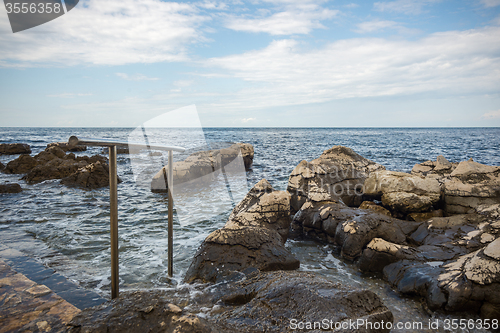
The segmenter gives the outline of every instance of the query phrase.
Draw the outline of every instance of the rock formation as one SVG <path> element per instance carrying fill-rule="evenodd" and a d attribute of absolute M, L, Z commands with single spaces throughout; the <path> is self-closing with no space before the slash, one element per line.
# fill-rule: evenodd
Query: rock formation
<path fill-rule="evenodd" d="M 3 143 L 5 144 L 0 144 L 0 155 L 3 154 L 7 155 L 20 154 L 29 154 L 31 153 L 31 149 L 29 145 L 28 144 L 16 143 L 9 143 L 11 144 Z"/>
<path fill-rule="evenodd" d="M 253 187 L 247 195 L 234 209 L 224 227 L 213 232 L 207 237 L 198 250 L 185 276 L 186 282 L 191 282 L 197 279 L 207 282 L 214 282 L 222 277 L 235 271 L 240 272 L 251 266 L 262 271 L 298 269 L 300 263 L 284 246 L 290 225 L 289 210 L 289 194 L 282 191 L 275 191 L 267 181 L 263 179 Z"/>
<path fill-rule="evenodd" d="M 299 163 L 292 172 L 289 178 L 287 191 L 291 194 L 291 209 L 292 213 L 297 212 L 307 200 L 317 202 L 330 200 L 343 202 L 349 206 L 358 206 L 362 203 L 363 187 L 364 182 L 371 172 L 385 169 L 384 167 L 359 155 L 349 148 L 341 146 L 336 146 L 324 151 L 320 157 L 310 162 L 304 160 Z"/>
<path fill-rule="evenodd" d="M 16 183 L 7 183 L 5 184 L 0 184 L 0 194 L 5 193 L 19 193 L 23 190 L 22 189 L 20 185 Z"/>

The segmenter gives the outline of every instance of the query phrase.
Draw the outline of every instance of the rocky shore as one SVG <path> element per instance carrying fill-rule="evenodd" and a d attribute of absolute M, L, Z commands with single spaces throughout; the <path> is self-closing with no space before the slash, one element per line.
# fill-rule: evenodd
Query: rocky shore
<path fill-rule="evenodd" d="M 197 251 L 184 277 L 184 281 L 195 295 L 188 291 L 140 291 L 121 294 L 120 298 L 80 312 L 65 328 L 72 332 L 139 332 L 138 327 L 154 332 L 281 332 L 289 330 L 292 318 L 303 323 L 321 322 L 324 317 L 339 325 L 337 332 L 389 332 L 388 328 L 379 323 L 393 323 L 393 313 L 373 291 L 361 288 L 348 288 L 338 283 L 333 283 L 313 273 L 298 271 L 300 263 L 290 250 L 289 238 L 297 241 L 311 239 L 335 248 L 343 261 L 354 263 L 363 274 L 381 277 L 399 294 L 420 298 L 429 311 L 453 312 L 464 311 L 491 320 L 500 320 L 500 167 L 484 165 L 473 161 L 449 162 L 443 156 L 415 165 L 410 173 L 391 171 L 344 146 L 333 146 L 311 162 L 301 161 L 290 174 L 286 191 L 276 191 L 266 179 L 260 180 L 234 208 L 224 226 L 208 235 Z M 37 156 L 23 155 L 5 165 L 3 173 L 24 173 L 27 183 L 59 178 L 63 184 L 78 183 L 82 173 L 99 174 L 95 169 L 106 170 L 105 157 L 77 157 L 53 145 Z M 253 162 L 253 146 L 238 144 L 227 149 L 196 153 L 174 165 L 174 180 L 182 182 L 205 176 L 228 165 L 241 152 L 247 170 Z M 166 190 L 164 167 L 152 181 L 152 192 Z M 359 320 L 380 325 L 353 329 L 340 324 Z M 316 327 L 303 326 L 298 331 L 313 331 Z"/>

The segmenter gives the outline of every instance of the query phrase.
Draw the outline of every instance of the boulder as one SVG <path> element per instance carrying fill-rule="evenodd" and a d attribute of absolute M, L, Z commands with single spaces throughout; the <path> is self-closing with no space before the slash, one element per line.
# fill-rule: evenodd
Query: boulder
<path fill-rule="evenodd" d="M 191 264 L 186 273 L 184 280 L 189 283 L 197 280 L 201 280 L 205 282 L 214 282 L 225 276 L 237 271 L 241 272 L 247 268 L 251 267 L 256 268 L 262 271 L 281 270 L 291 270 L 298 269 L 300 264 L 298 260 L 285 248 L 282 242 L 282 238 L 279 233 L 271 229 L 260 227 L 250 227 L 244 227 L 224 228 L 216 230 L 207 237 L 198 250 Z"/>
<path fill-rule="evenodd" d="M 22 190 L 21 186 L 19 184 L 15 183 L 8 183 L 6 184 L 0 184 L 0 194 L 9 193 L 20 193 Z"/>
<path fill-rule="evenodd" d="M 86 309 L 72 319 L 68 326 L 67 332 L 72 333 L 91 333 L 112 332 L 121 333 L 152 332 L 185 333 L 214 333 L 219 331 L 213 329 L 208 321 L 184 310 L 168 301 L 169 297 L 166 296 L 164 291 L 136 291 L 132 292 L 122 292 L 119 298 L 109 301 L 98 306 Z"/>
<path fill-rule="evenodd" d="M 364 250 L 357 264 L 361 271 L 368 272 L 381 272 L 385 266 L 403 259 L 412 260 L 418 260 L 420 255 L 419 251 L 412 247 L 388 242 L 380 238 L 373 238 Z"/>
<path fill-rule="evenodd" d="M 243 158 L 245 169 L 248 170 L 252 169 L 253 162 L 254 156 L 254 149 L 253 145 L 246 143 L 236 143 L 239 147 L 241 149 L 241 153 Z"/>
<path fill-rule="evenodd" d="M 361 209 L 369 209 L 377 213 L 382 214 L 387 216 L 392 217 L 392 215 L 389 210 L 371 201 L 363 201 L 361 205 L 358 207 Z"/>
<path fill-rule="evenodd" d="M 37 165 L 40 163 L 36 160 L 36 159 L 29 155 L 23 154 L 17 158 L 7 163 L 7 164 L 3 172 L 9 174 L 23 174 L 28 172 L 32 169 Z"/>
<path fill-rule="evenodd" d="M 28 144 L 18 143 L 9 143 L 11 144 L 3 143 L 5 144 L 0 144 L 0 155 L 3 154 L 9 155 L 16 154 L 29 154 L 31 153 L 31 149 L 29 145 Z"/>
<path fill-rule="evenodd" d="M 414 212 L 423 212 L 427 211 L 432 207 L 438 204 L 441 196 L 441 188 L 439 182 L 435 179 L 429 178 L 425 178 L 400 172 L 388 171 L 380 171 L 371 173 L 364 183 L 364 190 L 365 195 L 377 198 L 381 198 L 383 205 L 391 210 L 406 214 Z"/>
<path fill-rule="evenodd" d="M 297 212 L 307 200 L 316 201 L 341 201 L 349 206 L 358 206 L 362 203 L 363 185 L 365 180 L 371 172 L 386 169 L 382 166 L 361 156 L 349 148 L 341 146 L 335 146 L 325 151 L 320 157 L 310 162 L 303 160 L 297 165 L 290 175 L 287 190 L 291 195 L 291 207 L 292 213 Z"/>
<path fill-rule="evenodd" d="M 484 248 L 447 262 L 416 263 L 412 261 L 404 260 L 385 266 L 384 275 L 387 280 L 396 287 L 400 293 L 424 296 L 429 307 L 434 310 L 442 308 L 448 311 L 460 311 L 479 312 L 483 318 L 500 319 L 500 262 L 495 256 L 499 251 L 498 247 L 500 243 L 498 239 Z"/>
<path fill-rule="evenodd" d="M 462 161 L 450 175 L 451 179 L 444 184 L 444 191 L 445 211 L 449 214 L 456 214 L 473 213 L 481 205 L 492 205 L 500 203 L 500 167 L 484 165 L 473 161 Z"/>
<path fill-rule="evenodd" d="M 458 163 L 453 162 L 449 162 L 443 155 L 439 155 L 435 161 L 427 161 L 419 164 L 415 164 L 411 171 L 411 174 L 422 177 L 430 176 L 430 177 L 443 181 L 453 172 L 458 165 Z"/>
<path fill-rule="evenodd" d="M 283 244 L 287 240 L 291 221 L 290 214 L 290 196 L 288 192 L 284 191 L 278 191 L 274 190 L 267 180 L 263 179 L 256 184 L 233 210 L 224 228 L 234 228 L 246 226 L 251 226 L 262 227 L 275 230 L 280 234 Z"/>
<path fill-rule="evenodd" d="M 342 332 L 390 332 L 383 323 L 393 322 L 393 315 L 376 294 L 368 290 L 346 288 L 338 283 L 333 283 L 323 278 L 308 272 L 286 271 L 259 273 L 249 277 L 236 283 L 232 292 L 222 297 L 222 303 L 226 307 L 222 313 L 210 315 L 210 320 L 223 327 L 227 327 L 233 332 L 286 332 L 290 331 L 309 332 L 329 331 Z M 356 330 L 349 326 L 349 322 L 370 322 L 374 324 L 372 328 L 359 325 Z M 335 327 L 335 323 L 344 324 L 343 328 Z"/>
<path fill-rule="evenodd" d="M 61 184 L 88 189 L 94 189 L 109 186 L 109 165 L 99 161 L 92 163 L 87 165 L 79 169 L 75 172 L 61 180 Z M 121 179 L 117 176 L 117 183 L 122 183 Z"/>
<path fill-rule="evenodd" d="M 175 162 L 173 166 L 173 179 L 175 184 L 194 182 L 210 182 L 219 174 L 225 170 L 224 168 L 230 166 L 228 165 L 240 156 L 243 158 L 243 162 L 246 166 L 249 162 L 245 162 L 245 158 L 253 160 L 253 147 L 248 144 L 234 144 L 227 148 L 196 152 L 190 155 L 183 161 Z M 168 165 L 162 168 L 153 178 L 151 182 L 151 192 L 166 192 L 167 188 L 166 179 L 168 179 Z M 245 151 L 245 155 L 241 154 Z"/>
<path fill-rule="evenodd" d="M 61 149 L 65 152 L 69 152 L 67 151 L 74 152 L 78 152 L 85 151 L 87 150 L 87 146 L 82 145 L 70 146 L 68 142 L 53 142 L 55 143 L 50 143 L 45 147 L 48 148 L 53 147 L 57 147 Z"/>
<path fill-rule="evenodd" d="M 334 244 L 340 247 L 342 258 L 349 260 L 353 260 L 361 256 L 363 250 L 369 242 L 376 238 L 381 238 L 387 241 L 399 244 L 405 244 L 407 235 L 411 234 L 419 227 L 420 223 L 403 221 L 380 214 L 367 209 L 359 209 L 348 207 L 341 203 L 329 201 L 323 202 L 306 202 L 302 207 L 300 211 L 295 214 L 292 223 L 292 229 L 294 237 L 300 235 Z"/>

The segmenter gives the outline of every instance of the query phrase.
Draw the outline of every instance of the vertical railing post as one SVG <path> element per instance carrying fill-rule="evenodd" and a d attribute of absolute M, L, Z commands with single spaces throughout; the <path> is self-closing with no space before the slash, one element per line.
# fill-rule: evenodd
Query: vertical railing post
<path fill-rule="evenodd" d="M 111 289 L 112 299 L 117 298 L 119 294 L 119 274 L 118 251 L 118 213 L 117 190 L 117 167 L 116 146 L 109 146 L 109 167 L 110 189 L 110 228 L 111 250 Z"/>
<path fill-rule="evenodd" d="M 167 183 L 168 189 L 168 273 L 169 277 L 173 277 L 173 151 L 169 149 L 168 174 L 168 179 Z"/>

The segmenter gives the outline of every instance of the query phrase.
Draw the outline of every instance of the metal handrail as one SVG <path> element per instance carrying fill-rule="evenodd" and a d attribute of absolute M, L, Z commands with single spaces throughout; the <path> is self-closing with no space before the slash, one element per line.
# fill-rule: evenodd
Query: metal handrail
<path fill-rule="evenodd" d="M 185 148 L 174 146 L 148 145 L 148 144 L 119 141 L 104 139 L 79 138 L 75 136 L 71 136 L 68 141 L 69 146 L 83 145 L 109 147 L 109 167 L 110 189 L 110 228 L 111 250 L 111 293 L 113 299 L 118 297 L 119 291 L 118 239 L 118 213 L 117 190 L 117 167 L 116 146 L 125 147 L 144 148 L 149 149 L 169 151 L 168 173 L 168 179 L 165 180 L 168 185 L 168 274 L 171 278 L 173 274 L 173 178 L 173 151 L 184 152 Z M 164 172 L 165 179 L 167 177 Z"/>

